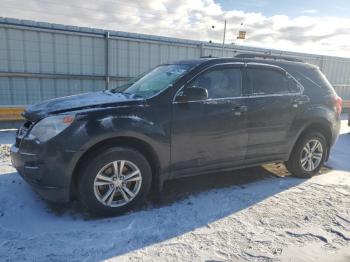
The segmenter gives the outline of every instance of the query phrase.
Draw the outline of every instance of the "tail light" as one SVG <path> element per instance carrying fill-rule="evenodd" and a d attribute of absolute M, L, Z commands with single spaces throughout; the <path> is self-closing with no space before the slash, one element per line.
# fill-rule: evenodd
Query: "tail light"
<path fill-rule="evenodd" d="M 334 98 L 334 105 L 336 109 L 338 115 L 340 115 L 341 114 L 343 101 L 342 98 L 337 95 L 335 95 Z"/>

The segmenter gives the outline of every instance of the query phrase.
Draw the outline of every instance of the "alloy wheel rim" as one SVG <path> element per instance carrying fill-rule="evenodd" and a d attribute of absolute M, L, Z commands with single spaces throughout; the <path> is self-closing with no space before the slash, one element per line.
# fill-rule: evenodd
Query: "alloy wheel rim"
<path fill-rule="evenodd" d="M 136 197 L 140 190 L 142 182 L 142 177 L 141 172 L 137 165 L 127 160 L 117 160 L 109 163 L 100 169 L 96 176 L 93 184 L 95 196 L 99 202 L 106 206 L 113 207 L 118 207 L 123 206 L 132 201 Z"/>
<path fill-rule="evenodd" d="M 323 154 L 323 147 L 321 142 L 317 139 L 310 139 L 305 145 L 302 150 L 301 155 L 300 162 L 303 169 L 308 172 L 311 172 L 318 168 L 322 160 Z"/>

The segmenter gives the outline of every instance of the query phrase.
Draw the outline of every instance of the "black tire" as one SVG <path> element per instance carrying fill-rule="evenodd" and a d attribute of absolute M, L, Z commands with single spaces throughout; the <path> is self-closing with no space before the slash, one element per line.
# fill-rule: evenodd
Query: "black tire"
<path fill-rule="evenodd" d="M 284 164 L 290 173 L 296 177 L 303 178 L 310 178 L 319 172 L 326 158 L 328 152 L 328 148 L 327 143 L 325 137 L 321 133 L 317 132 L 309 132 L 302 136 L 296 143 L 294 147 L 289 160 Z M 322 146 L 323 151 L 320 163 L 318 165 L 314 170 L 310 171 L 306 171 L 301 164 L 302 154 L 303 149 L 310 140 L 316 140 L 320 142 Z"/>
<path fill-rule="evenodd" d="M 132 148 L 124 147 L 113 147 L 98 152 L 98 155 L 89 157 L 85 163 L 84 168 L 81 169 L 78 182 L 78 189 L 79 199 L 84 208 L 90 212 L 98 216 L 108 216 L 119 215 L 132 209 L 144 201 L 150 189 L 152 181 L 152 173 L 150 165 L 145 157 L 140 153 Z M 105 205 L 99 200 L 95 193 L 95 189 L 94 185 L 95 179 L 100 170 L 110 163 L 119 160 L 124 160 L 129 161 L 135 165 L 140 170 L 141 176 L 141 185 L 138 192 L 132 200 L 124 205 L 116 207 Z M 115 185 L 107 185 L 108 190 Z M 116 193 L 118 189 L 116 188 Z"/>

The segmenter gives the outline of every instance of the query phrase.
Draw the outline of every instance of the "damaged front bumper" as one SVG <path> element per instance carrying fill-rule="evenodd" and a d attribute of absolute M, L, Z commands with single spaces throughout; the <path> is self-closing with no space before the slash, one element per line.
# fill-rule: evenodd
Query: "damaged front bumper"
<path fill-rule="evenodd" d="M 69 166 L 76 152 L 62 150 L 62 144 L 55 142 L 48 141 L 50 142 L 41 143 L 34 139 L 27 137 L 25 131 L 20 129 L 17 133 L 16 138 L 16 143 L 11 147 L 10 152 L 12 164 L 27 183 L 28 183 L 45 199 L 54 202 L 68 202 L 70 199 L 70 189 L 71 175 Z"/>
<path fill-rule="evenodd" d="M 56 186 L 51 183 L 47 184 L 43 183 L 43 179 L 42 178 L 46 176 L 46 181 L 51 179 L 48 179 L 48 177 L 56 176 L 55 175 L 44 170 L 47 168 L 40 164 L 36 160 L 36 154 L 20 153 L 18 148 L 13 144 L 10 151 L 12 164 L 25 181 L 33 187 L 35 191 L 45 199 L 54 202 L 68 202 L 70 198 L 69 195 L 70 195 L 69 188 L 65 187 Z"/>

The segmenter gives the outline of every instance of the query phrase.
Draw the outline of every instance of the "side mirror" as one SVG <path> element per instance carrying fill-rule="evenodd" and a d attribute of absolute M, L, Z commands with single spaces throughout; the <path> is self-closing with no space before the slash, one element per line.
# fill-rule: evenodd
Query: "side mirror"
<path fill-rule="evenodd" d="M 186 87 L 188 88 L 184 88 L 180 94 L 176 97 L 176 101 L 184 102 L 189 101 L 199 101 L 206 100 L 208 97 L 208 92 L 206 88 L 196 87 Z"/>

